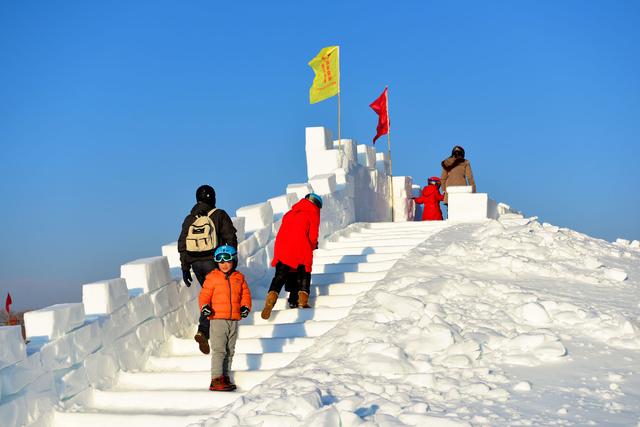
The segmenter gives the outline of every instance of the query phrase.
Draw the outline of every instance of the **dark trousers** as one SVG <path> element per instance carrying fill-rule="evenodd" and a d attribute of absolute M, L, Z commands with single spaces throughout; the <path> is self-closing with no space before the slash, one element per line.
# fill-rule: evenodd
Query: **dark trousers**
<path fill-rule="evenodd" d="M 285 290 L 289 292 L 288 302 L 293 305 L 297 305 L 298 301 L 298 291 L 310 292 L 311 273 L 305 271 L 305 267 L 301 265 L 294 269 L 280 262 L 276 266 L 275 274 L 270 286 L 269 291 L 273 291 L 279 294 L 284 285 Z"/>
<path fill-rule="evenodd" d="M 201 286 L 203 286 L 206 275 L 218 266 L 212 259 L 205 259 L 207 260 L 197 261 L 193 262 L 191 266 L 194 273 L 197 279 Z M 198 331 L 203 333 L 208 340 L 210 336 L 210 323 L 209 319 L 201 314 L 199 320 Z"/>

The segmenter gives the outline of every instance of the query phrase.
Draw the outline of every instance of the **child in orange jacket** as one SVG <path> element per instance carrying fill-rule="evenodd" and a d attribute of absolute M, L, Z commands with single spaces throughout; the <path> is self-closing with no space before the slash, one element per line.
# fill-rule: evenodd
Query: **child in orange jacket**
<path fill-rule="evenodd" d="M 201 314 L 207 317 L 211 323 L 210 333 L 211 353 L 211 378 L 210 391 L 232 391 L 236 389 L 236 385 L 232 383 L 229 375 L 237 339 L 238 321 L 248 316 L 252 306 L 250 291 L 243 274 L 235 270 L 237 263 L 237 252 L 235 248 L 229 245 L 223 245 L 216 249 L 213 260 L 218 263 L 218 268 L 212 271 L 207 275 L 199 296 L 199 305 L 201 309 Z M 200 350 L 205 354 L 209 353 L 209 344 L 204 336 L 198 333 L 195 338 L 200 346 Z"/>

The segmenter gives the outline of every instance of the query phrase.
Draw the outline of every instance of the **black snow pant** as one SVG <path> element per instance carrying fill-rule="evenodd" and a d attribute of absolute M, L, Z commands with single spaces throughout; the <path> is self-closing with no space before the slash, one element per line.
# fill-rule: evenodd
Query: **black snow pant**
<path fill-rule="evenodd" d="M 194 273 L 202 288 L 206 275 L 218 266 L 212 259 L 205 259 L 207 260 L 197 261 L 193 262 L 191 266 Z M 210 322 L 207 317 L 200 314 L 199 320 L 198 331 L 203 333 L 208 340 L 210 337 Z"/>
<path fill-rule="evenodd" d="M 297 306 L 298 302 L 298 291 L 310 292 L 311 273 L 305 271 L 304 265 L 299 265 L 296 269 L 292 270 L 292 268 L 280 262 L 276 266 L 276 270 L 269 289 L 269 292 L 273 291 L 279 294 L 283 287 L 285 285 L 285 290 L 289 292 L 288 304 Z"/>

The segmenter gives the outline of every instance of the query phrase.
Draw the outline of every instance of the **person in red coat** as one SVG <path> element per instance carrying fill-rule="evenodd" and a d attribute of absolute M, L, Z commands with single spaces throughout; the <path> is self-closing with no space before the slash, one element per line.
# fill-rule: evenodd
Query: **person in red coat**
<path fill-rule="evenodd" d="M 418 204 L 424 204 L 424 207 L 422 217 L 422 221 L 439 220 L 443 219 L 440 207 L 440 202 L 444 200 L 444 195 L 440 193 L 440 178 L 436 177 L 430 177 L 427 186 L 423 188 L 421 196 L 413 199 Z"/>
<path fill-rule="evenodd" d="M 274 253 L 272 264 L 276 269 L 275 274 L 270 286 L 261 315 L 262 319 L 268 319 L 275 304 L 282 287 L 287 283 L 287 289 L 291 291 L 289 299 L 289 307 L 294 308 L 298 307 L 309 308 L 308 302 L 310 289 L 311 272 L 313 261 L 313 252 L 318 246 L 320 211 L 322 207 L 322 198 L 316 194 L 311 193 L 294 205 L 283 217 L 282 222 L 275 240 Z M 293 291 L 292 281 L 295 276 L 296 281 L 295 288 L 297 292 Z"/>

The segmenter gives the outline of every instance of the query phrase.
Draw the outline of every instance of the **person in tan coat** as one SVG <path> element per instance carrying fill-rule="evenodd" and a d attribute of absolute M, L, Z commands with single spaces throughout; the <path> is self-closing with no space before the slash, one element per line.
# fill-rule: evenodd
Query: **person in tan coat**
<path fill-rule="evenodd" d="M 445 193 L 444 203 L 448 204 L 448 193 L 447 188 L 451 186 L 471 186 L 474 193 L 476 192 L 476 187 L 475 182 L 469 161 L 465 159 L 465 152 L 462 146 L 455 146 L 450 157 L 442 161 L 441 187 Z"/>

